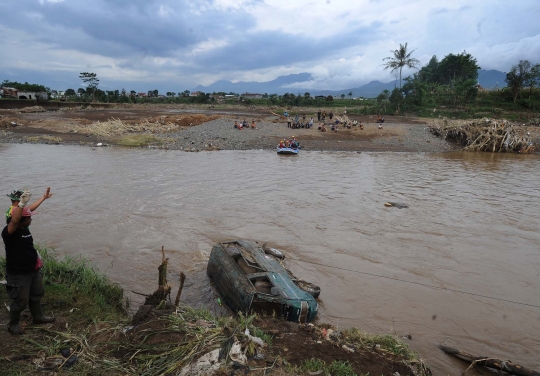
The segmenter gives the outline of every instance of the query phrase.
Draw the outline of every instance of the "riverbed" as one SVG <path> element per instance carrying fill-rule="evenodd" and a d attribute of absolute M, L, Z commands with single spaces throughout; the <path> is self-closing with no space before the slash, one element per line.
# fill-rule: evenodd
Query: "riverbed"
<path fill-rule="evenodd" d="M 196 306 L 204 306 L 217 313 L 224 311 L 204 272 L 212 244 L 228 239 L 249 238 L 265 242 L 286 252 L 289 266 L 296 275 L 322 286 L 319 320 L 340 327 L 356 326 L 367 331 L 412 337 L 406 340 L 437 374 L 457 374 L 464 364 L 443 354 L 436 346 L 443 343 L 475 354 L 508 359 L 534 369 L 540 368 L 540 233 L 540 159 L 538 155 L 513 155 L 457 152 L 431 153 L 302 152 L 298 157 L 281 157 L 270 151 L 229 151 L 190 153 L 160 150 L 36 145 L 0 144 L 1 193 L 28 185 L 37 200 L 49 185 L 54 196 L 40 207 L 31 227 L 34 239 L 56 248 L 60 255 L 82 255 L 123 286 L 134 303 L 141 299 L 131 291 L 150 292 L 157 286 L 157 267 L 161 261 L 161 245 L 169 258 L 170 281 L 175 289 L 180 270 L 188 275 L 182 300 Z M 407 203 L 406 209 L 384 207 L 386 201 Z"/>

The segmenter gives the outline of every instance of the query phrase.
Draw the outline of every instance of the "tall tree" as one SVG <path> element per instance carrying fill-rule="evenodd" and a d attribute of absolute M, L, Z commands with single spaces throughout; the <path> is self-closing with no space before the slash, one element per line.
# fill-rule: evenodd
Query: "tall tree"
<path fill-rule="evenodd" d="M 514 99 L 514 104 L 516 101 L 518 96 L 526 83 L 530 77 L 531 63 L 527 60 L 520 60 L 517 65 L 512 66 L 511 70 L 507 74 L 505 80 L 507 82 L 508 86 L 512 92 Z"/>
<path fill-rule="evenodd" d="M 531 95 L 533 88 L 540 85 L 540 64 L 535 64 L 535 65 L 531 67 L 528 73 L 525 78 L 524 82 L 524 86 L 529 88 L 529 99 Z"/>
<path fill-rule="evenodd" d="M 81 78 L 84 83 L 85 83 L 87 87 L 87 92 L 92 92 L 93 98 L 94 101 L 95 97 L 95 96 L 97 88 L 99 84 L 99 80 L 96 73 L 85 72 L 81 72 L 79 78 Z"/>
<path fill-rule="evenodd" d="M 473 80 L 477 80 L 478 76 L 478 71 L 480 68 L 477 64 L 477 60 L 470 54 L 469 54 L 464 51 L 460 54 L 450 54 L 444 57 L 437 65 L 437 70 L 436 81 L 442 84 L 449 84 L 454 81 Z"/>
<path fill-rule="evenodd" d="M 399 69 L 400 83 L 400 88 L 401 90 L 402 72 L 403 67 L 416 68 L 420 62 L 418 59 L 410 57 L 415 50 L 408 52 L 407 49 L 407 42 L 403 45 L 400 44 L 399 48 L 393 51 L 389 51 L 393 54 L 393 56 L 384 58 L 383 61 L 388 60 L 384 65 L 386 67 L 383 69 L 387 69 L 391 68 L 391 73 Z"/>

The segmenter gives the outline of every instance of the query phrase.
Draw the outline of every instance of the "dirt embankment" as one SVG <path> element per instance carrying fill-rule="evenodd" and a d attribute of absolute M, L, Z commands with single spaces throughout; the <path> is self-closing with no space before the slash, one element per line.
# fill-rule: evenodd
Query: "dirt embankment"
<path fill-rule="evenodd" d="M 124 108 L 77 108 L 48 111 L 38 106 L 22 109 L 0 110 L 0 142 L 94 145 L 100 143 L 109 145 L 146 146 L 192 151 L 207 150 L 229 150 L 274 149 L 281 139 L 288 139 L 295 135 L 305 150 L 366 151 L 446 151 L 454 147 L 430 134 L 421 119 L 402 117 L 388 117 L 383 125 L 383 129 L 379 129 L 373 116 L 349 116 L 350 121 L 355 120 L 363 124 L 364 130 L 358 126 L 347 128 L 338 123 L 338 132 L 330 132 L 330 124 L 336 120 L 325 118 L 327 132 L 318 131 L 315 110 L 298 110 L 300 121 L 305 114 L 307 122 L 311 116 L 315 119 L 315 126 L 310 129 L 302 128 L 296 129 L 288 128 L 284 117 L 273 115 L 271 109 L 265 108 L 261 109 L 248 107 L 229 108 L 172 106 L 135 106 Z M 232 127 L 235 120 L 256 123 L 256 129 L 237 130 Z"/>

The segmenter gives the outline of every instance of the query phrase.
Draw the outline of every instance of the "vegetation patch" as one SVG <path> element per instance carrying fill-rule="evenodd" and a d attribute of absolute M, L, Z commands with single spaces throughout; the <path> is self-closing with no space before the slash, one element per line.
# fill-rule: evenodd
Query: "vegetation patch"
<path fill-rule="evenodd" d="M 26 137 L 26 140 L 33 143 L 40 143 L 42 142 L 55 143 L 57 144 L 62 142 L 64 140 L 60 137 L 47 135 L 39 135 L 41 136 L 36 136 Z"/>
<path fill-rule="evenodd" d="M 132 135 L 127 135 L 120 138 L 116 143 L 123 146 L 135 147 L 139 147 L 153 145 L 160 146 L 168 142 L 174 141 L 170 139 L 160 138 L 150 134 L 130 134 Z"/>

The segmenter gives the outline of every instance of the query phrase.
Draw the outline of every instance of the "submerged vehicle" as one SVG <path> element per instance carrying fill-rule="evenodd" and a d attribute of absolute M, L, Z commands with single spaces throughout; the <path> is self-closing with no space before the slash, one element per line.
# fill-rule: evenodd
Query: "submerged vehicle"
<path fill-rule="evenodd" d="M 248 240 L 237 240 L 216 244 L 212 249 L 207 269 L 207 274 L 213 281 L 222 298 L 233 310 L 245 312 L 254 311 L 261 311 L 268 314 L 282 315 L 286 320 L 303 323 L 312 321 L 316 316 L 318 309 L 318 305 L 314 295 L 319 296 L 320 290 L 317 286 L 297 279 L 285 268 L 281 264 L 272 248 L 261 247 L 257 242 Z"/>

